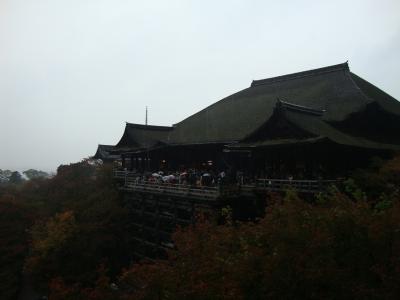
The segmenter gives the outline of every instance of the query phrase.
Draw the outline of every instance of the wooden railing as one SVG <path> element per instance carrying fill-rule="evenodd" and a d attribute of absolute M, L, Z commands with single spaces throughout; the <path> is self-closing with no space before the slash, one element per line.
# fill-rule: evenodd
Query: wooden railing
<path fill-rule="evenodd" d="M 289 189 L 292 189 L 297 192 L 310 193 L 318 193 L 326 190 L 329 186 L 337 184 L 341 181 L 337 180 L 298 180 L 276 179 L 259 179 L 253 184 L 238 186 L 237 185 L 231 186 L 208 187 L 204 186 L 195 186 L 180 184 L 164 183 L 142 180 L 142 175 L 134 172 L 119 170 L 114 170 L 114 176 L 115 178 L 124 180 L 124 189 L 134 191 L 138 191 L 162 194 L 167 194 L 181 196 L 187 196 L 204 199 L 215 199 L 220 196 L 233 196 L 242 193 L 251 193 L 254 191 L 285 191 Z"/>
<path fill-rule="evenodd" d="M 314 193 L 322 192 L 332 185 L 338 184 L 340 182 L 337 180 L 294 180 L 272 179 L 258 179 L 255 184 L 254 188 L 258 190 L 281 191 L 292 189 L 297 192 Z"/>
<path fill-rule="evenodd" d="M 114 170 L 114 177 L 118 179 L 125 179 L 127 177 L 136 177 L 141 175 L 139 173 L 123 170 Z"/>
<path fill-rule="evenodd" d="M 129 190 L 136 191 L 149 192 L 157 194 L 166 194 L 180 196 L 185 196 L 204 199 L 208 199 L 212 200 L 218 197 L 218 187 L 193 187 L 189 185 L 166 183 L 160 183 L 148 181 L 140 180 L 139 178 L 131 177 L 126 177 L 125 182 L 124 189 Z"/>

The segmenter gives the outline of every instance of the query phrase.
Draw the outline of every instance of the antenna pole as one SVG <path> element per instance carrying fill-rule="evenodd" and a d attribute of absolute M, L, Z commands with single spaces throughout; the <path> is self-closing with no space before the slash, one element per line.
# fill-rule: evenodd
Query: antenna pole
<path fill-rule="evenodd" d="M 145 122 L 145 125 L 148 125 L 148 107 L 146 106 Z"/>

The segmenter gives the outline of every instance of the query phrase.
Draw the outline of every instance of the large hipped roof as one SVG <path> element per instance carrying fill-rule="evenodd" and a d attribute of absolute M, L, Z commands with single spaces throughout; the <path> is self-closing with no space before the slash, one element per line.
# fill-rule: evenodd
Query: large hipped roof
<path fill-rule="evenodd" d="M 229 96 L 211 105 L 197 113 L 176 124 L 172 127 L 162 126 L 143 125 L 127 123 L 122 138 L 115 147 L 121 151 L 137 151 L 167 145 L 189 145 L 217 143 L 222 144 L 238 143 L 264 126 L 272 116 L 279 98 L 295 106 L 311 108 L 317 111 L 325 111 L 319 118 L 301 120 L 304 116 L 297 114 L 292 116 L 292 121 L 310 132 L 318 126 L 317 136 L 330 136 L 332 140 L 350 145 L 354 143 L 363 144 L 367 147 L 380 148 L 379 143 L 365 141 L 360 139 L 356 143 L 353 136 L 344 134 L 328 124 L 340 123 L 356 113 L 361 112 L 372 103 L 388 113 L 400 117 L 400 103 L 392 97 L 358 76 L 350 72 L 348 64 L 346 63 L 272 78 L 253 81 L 250 87 Z M 325 135 L 323 131 L 330 131 Z M 291 118 L 289 112 L 287 118 Z M 382 144 L 382 148 L 388 145 Z M 337 137 L 336 141 L 333 136 Z"/>
<path fill-rule="evenodd" d="M 170 135 L 170 143 L 175 144 L 222 142 L 226 143 L 239 141 L 261 126 L 267 120 L 271 117 L 278 98 L 283 99 L 295 104 L 326 111 L 323 118 L 327 121 L 342 121 L 352 113 L 362 110 L 367 104 L 376 101 L 385 109 L 400 116 L 400 103 L 396 100 L 371 84 L 350 72 L 348 63 L 328 67 L 297 73 L 262 80 L 254 81 L 250 87 L 227 97 L 178 123 Z"/>

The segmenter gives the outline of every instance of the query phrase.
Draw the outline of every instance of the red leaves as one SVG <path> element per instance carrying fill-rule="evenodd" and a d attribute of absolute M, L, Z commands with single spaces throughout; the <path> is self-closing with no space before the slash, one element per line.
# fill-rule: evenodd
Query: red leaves
<path fill-rule="evenodd" d="M 73 287 L 66 285 L 62 279 L 63 278 L 57 278 L 53 279 L 50 281 L 49 288 L 50 291 L 49 300 L 68 300 L 77 299 L 78 289 L 77 287 Z"/>

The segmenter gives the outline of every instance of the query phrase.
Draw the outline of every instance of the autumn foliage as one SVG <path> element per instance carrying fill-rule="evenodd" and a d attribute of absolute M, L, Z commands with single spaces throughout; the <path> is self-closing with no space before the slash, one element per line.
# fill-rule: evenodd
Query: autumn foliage
<path fill-rule="evenodd" d="M 174 236 L 175 250 L 170 252 L 168 260 L 134 265 L 123 273 L 119 280 L 120 290 L 118 296 L 122 299 L 400 299 L 400 199 L 399 193 L 400 175 L 400 158 L 396 158 L 388 162 L 374 162 L 368 170 L 355 170 L 353 179 L 344 182 L 341 192 L 333 186 L 327 193 L 318 195 L 314 201 L 305 201 L 289 190 L 284 197 L 278 194 L 270 195 L 265 217 L 254 222 L 236 222 L 227 215 L 226 225 L 216 225 L 201 217 L 195 226 L 177 230 Z"/>
<path fill-rule="evenodd" d="M 34 179 L 23 183 L 19 186 L 11 186 L 0 189 L 0 226 L 2 259 L 7 264 L 0 274 L 4 279 L 1 284 L 7 285 L 1 292 L 8 291 L 7 295 L 15 296 L 22 287 L 22 277 L 28 277 L 39 294 L 47 295 L 50 289 L 62 281 L 65 287 L 82 290 L 96 285 L 100 275 L 95 271 L 102 265 L 107 271 L 101 276 L 115 276 L 120 273 L 122 268 L 131 262 L 131 240 L 129 222 L 129 212 L 126 208 L 112 178 L 112 166 L 107 165 L 96 167 L 84 162 L 59 167 L 56 177 L 49 179 Z M 4 296 L 0 299 L 14 299 L 10 296 Z"/>
<path fill-rule="evenodd" d="M 5 218 L 0 219 L 2 264 L 1 277 L 2 299 L 11 299 L 16 296 L 23 274 L 31 276 L 37 290 L 51 300 L 168 299 L 400 299 L 400 198 L 399 194 L 400 174 L 400 160 L 396 158 L 388 163 L 377 163 L 367 170 L 354 172 L 353 177 L 345 182 L 340 189 L 333 187 L 326 193 L 318 195 L 313 201 L 302 199 L 292 191 L 287 191 L 286 195 L 276 194 L 268 195 L 265 216 L 253 222 L 242 222 L 232 219 L 232 212 L 228 206 L 220 212 L 225 223 L 219 224 L 200 215 L 195 225 L 177 229 L 173 236 L 175 249 L 168 252 L 168 260 L 132 262 L 131 222 L 135 222 L 113 183 L 111 167 L 95 168 L 84 162 L 61 167 L 54 178 L 28 181 L 23 186 L 0 190 L 0 211 Z"/>
<path fill-rule="evenodd" d="M 51 208 L 53 212 L 49 217 L 38 219 L 31 229 L 31 251 L 26 260 L 25 267 L 26 272 L 32 275 L 38 287 L 46 291 L 49 283 L 58 278 L 70 286 L 78 285 L 82 289 L 93 285 L 96 281 L 98 276 L 96 272 L 100 265 L 104 265 L 111 276 L 119 273 L 123 266 L 128 265 L 131 259 L 130 246 L 131 239 L 129 231 L 129 212 L 123 204 L 117 190 L 113 184 L 111 167 L 105 166 L 97 169 L 83 162 L 79 164 L 59 168 L 57 176 L 45 184 L 39 187 L 41 193 L 47 193 L 47 209 Z"/>
<path fill-rule="evenodd" d="M 398 201 L 392 208 L 377 213 L 365 202 L 357 202 L 338 192 L 333 192 L 320 204 L 308 204 L 290 193 L 284 199 L 269 207 L 265 217 L 256 223 L 236 223 L 229 225 L 217 226 L 203 220 L 193 227 L 179 230 L 173 236 L 178 250 L 170 253 L 170 259 L 152 264 L 136 265 L 124 272 L 121 278 L 121 288 L 127 288 L 121 299 L 378 299 L 396 299 L 400 294 L 400 209 Z"/>
<path fill-rule="evenodd" d="M 11 194 L 6 193 L 0 196 L 0 299 L 12 299 L 16 298 L 20 287 L 24 259 L 28 252 L 28 236 L 27 229 L 32 225 L 32 215 L 28 209 L 22 204 Z"/>

